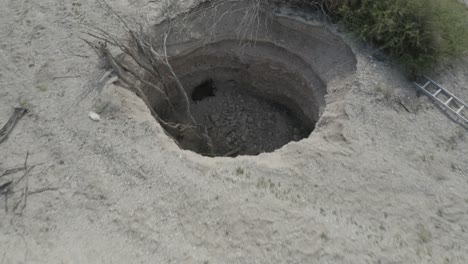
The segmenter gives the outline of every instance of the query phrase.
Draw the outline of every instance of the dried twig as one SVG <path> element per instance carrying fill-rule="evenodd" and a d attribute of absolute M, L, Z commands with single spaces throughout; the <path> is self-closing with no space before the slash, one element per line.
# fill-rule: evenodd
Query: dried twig
<path fill-rule="evenodd" d="M 103 43 L 99 48 L 104 57 L 114 70 L 121 80 L 129 86 L 136 90 L 136 94 L 149 106 L 151 105 L 149 100 L 139 86 L 138 86 L 136 81 L 131 78 L 138 78 L 136 73 L 129 72 L 129 74 L 124 70 L 124 66 L 117 60 L 115 58 L 110 52 L 107 48 Z M 165 129 L 169 128 L 178 129 L 178 127 L 174 126 L 169 123 L 164 121 L 154 110 L 152 107 L 149 108 L 153 116 L 162 124 Z M 173 141 L 177 143 L 176 139 Z M 173 136 L 168 135 L 171 137 Z M 151 86 L 154 87 L 156 86 Z"/>
<path fill-rule="evenodd" d="M 19 120 L 27 111 L 27 109 L 23 108 L 15 108 L 13 113 L 9 120 L 7 122 L 0 131 L 0 144 L 6 140 L 13 129 Z"/>
<path fill-rule="evenodd" d="M 13 208 L 14 212 L 22 200 L 23 202 L 24 200 L 24 206 L 23 204 L 22 211 L 25 207 L 27 202 L 28 190 L 28 178 L 30 171 L 37 165 L 33 165 L 28 168 L 27 163 L 29 155 L 29 152 L 27 152 L 23 168 L 24 168 L 25 172 L 21 178 L 14 182 L 10 181 L 0 187 L 0 194 L 3 194 L 5 197 L 5 211 L 8 212 L 8 196 L 10 193 L 14 193 L 14 189 L 19 183 L 23 181 L 23 179 L 27 179 L 24 187 L 23 188 L 23 197 L 17 202 Z"/>
<path fill-rule="evenodd" d="M 234 149 L 230 151 L 223 155 L 225 157 L 232 157 L 239 153 L 239 152 L 243 149 L 239 147 L 239 148 Z"/>
<path fill-rule="evenodd" d="M 399 103 L 408 113 L 412 113 L 411 112 L 409 109 L 403 102 L 399 101 Z"/>
<path fill-rule="evenodd" d="M 26 170 L 25 183 L 23 190 L 23 198 L 24 202 L 22 207 L 21 210 L 22 211 L 24 210 L 27 204 L 28 191 L 29 185 L 28 187 L 29 181 L 29 175 L 28 170 Z M 29 150 L 26 155 L 24 166 L 26 169 L 27 167 L 27 162 L 29 154 Z"/>
<path fill-rule="evenodd" d="M 59 188 L 53 187 L 44 187 L 46 188 L 41 188 L 33 191 L 29 191 L 28 194 L 29 195 L 37 194 L 40 193 L 48 191 L 55 191 L 59 190 Z"/>
<path fill-rule="evenodd" d="M 26 168 L 25 169 L 22 165 L 22 167 L 18 167 L 10 169 L 5 170 L 5 171 L 0 174 L 0 177 L 8 176 L 8 175 L 12 174 L 25 170 Z"/>
<path fill-rule="evenodd" d="M 5 201 L 5 212 L 8 212 L 8 196 L 10 188 L 9 188 L 13 182 L 14 181 L 8 181 L 1 185 L 0 186 L 0 195 L 4 195 Z"/>
<path fill-rule="evenodd" d="M 62 79 L 77 78 L 81 77 L 83 75 L 72 75 L 68 76 L 57 76 L 52 78 L 53 80 Z"/>
<path fill-rule="evenodd" d="M 7 181 L 7 182 L 1 185 L 0 186 L 0 193 L 2 193 L 8 189 L 8 188 L 12 183 L 12 181 Z"/>
<path fill-rule="evenodd" d="M 29 177 L 29 173 L 32 169 L 35 166 L 32 166 L 28 169 L 24 169 L 26 170 L 24 174 L 14 185 L 10 187 L 8 192 L 11 193 L 12 193 L 14 188 L 24 179 L 25 179 L 25 184 L 23 188 L 23 197 L 17 202 L 13 208 L 13 211 L 15 211 L 20 203 L 22 202 L 20 201 L 24 201 L 23 205 L 22 210 L 25 208 L 27 201 L 28 185 Z M 29 155 L 29 150 L 26 154 L 26 155 L 24 163 L 24 168 L 27 168 L 27 164 Z"/>
<path fill-rule="evenodd" d="M 8 212 L 8 196 L 10 188 L 9 188 L 13 182 L 14 181 L 9 181 L 5 183 L 4 184 L 0 185 L 0 194 L 3 194 L 5 199 L 5 212 Z"/>
<path fill-rule="evenodd" d="M 102 58 L 104 58 L 122 82 L 135 91 L 138 96 L 147 104 L 153 116 L 159 121 L 170 137 L 188 136 L 197 138 L 207 146 L 212 153 L 213 148 L 211 139 L 208 135 L 207 130 L 199 125 L 191 113 L 190 105 L 190 101 L 186 91 L 171 65 L 169 61 L 169 57 L 167 49 L 167 41 L 169 36 L 170 26 L 168 31 L 164 33 L 161 46 L 156 49 L 153 42 L 151 32 L 146 32 L 145 28 L 142 24 L 136 25 L 137 30 L 133 30 L 129 24 L 103 0 L 99 0 L 100 5 L 111 11 L 113 15 L 117 17 L 130 37 L 128 42 L 123 41 L 102 29 L 98 28 L 89 28 L 86 34 L 100 41 L 97 45 L 85 40 Z M 157 92 L 158 97 L 156 102 L 163 102 L 167 103 L 167 108 L 158 108 L 169 112 L 172 120 L 164 120 L 154 109 L 154 100 L 150 101 L 145 92 L 149 89 Z M 133 60 L 136 64 L 128 63 L 124 60 L 117 59 L 109 50 L 108 45 L 116 46 L 129 58 Z M 177 109 L 173 103 L 174 98 L 181 101 Z M 167 84 L 167 80 L 172 80 L 175 84 L 169 88 Z M 171 93 L 170 88 L 176 89 Z"/>
<path fill-rule="evenodd" d="M 12 185 L 11 186 L 9 189 L 10 189 L 10 192 L 30 173 L 35 166 L 36 165 L 33 165 L 29 167 L 25 172 L 22 177 L 18 180 Z"/>
<path fill-rule="evenodd" d="M 4 170 L 1 174 L 0 172 L 0 178 L 3 177 L 19 172 L 23 171 L 27 169 L 29 169 L 22 166 L 18 167 L 16 167 L 9 169 Z M 35 164 L 33 165 L 36 166 L 44 164 L 44 162 Z"/>

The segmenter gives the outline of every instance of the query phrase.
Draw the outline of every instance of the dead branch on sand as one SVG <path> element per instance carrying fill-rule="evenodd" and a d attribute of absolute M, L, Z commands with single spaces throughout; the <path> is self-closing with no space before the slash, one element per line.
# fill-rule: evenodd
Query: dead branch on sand
<path fill-rule="evenodd" d="M 27 109 L 23 108 L 15 108 L 13 113 L 12 115 L 4 126 L 0 130 L 0 144 L 6 140 L 13 129 L 19 120 L 27 111 Z"/>
<path fill-rule="evenodd" d="M 12 181 L 8 181 L 0 186 L 0 195 L 4 195 L 5 201 L 5 212 L 8 212 L 8 195 L 14 193 L 14 189 L 18 184 L 24 180 L 25 180 L 25 185 L 24 183 L 22 194 L 22 198 L 17 202 L 13 208 L 14 212 L 22 201 L 23 201 L 23 205 L 21 209 L 23 211 L 27 204 L 27 199 L 29 192 L 28 190 L 29 186 L 29 174 L 31 170 L 36 166 L 34 165 L 28 167 L 27 161 L 28 163 L 29 152 L 27 152 L 26 155 L 23 167 L 21 171 L 25 171 L 22 177 L 20 178 L 16 181 L 10 180 Z"/>
<path fill-rule="evenodd" d="M 130 39 L 124 41 L 99 28 L 90 28 L 84 33 L 100 42 L 97 44 L 91 43 L 91 41 L 85 40 L 107 63 L 123 84 L 135 92 L 146 104 L 149 108 L 153 116 L 158 120 L 169 136 L 187 138 L 191 138 L 208 147 L 208 151 L 212 153 L 213 149 L 211 139 L 208 135 L 206 128 L 199 125 L 193 116 L 190 109 L 190 102 L 186 90 L 171 65 L 170 60 L 170 56 L 167 50 L 167 40 L 169 36 L 170 29 L 161 37 L 159 46 L 155 44 L 155 37 L 151 34 L 148 26 L 141 24 L 137 25 L 137 30 L 132 29 L 125 20 L 116 13 L 109 5 L 104 5 L 121 21 Z M 148 98 L 145 92 L 149 90 L 156 92 L 160 100 L 155 100 L 164 104 L 163 108 L 178 117 L 177 120 L 164 120 L 154 109 L 153 101 Z M 118 58 L 111 52 L 110 47 L 116 47 L 133 63 L 127 63 L 123 60 Z M 175 85 L 171 86 L 173 90 L 168 86 L 168 81 L 172 81 Z M 173 101 L 177 99 L 178 105 Z"/>

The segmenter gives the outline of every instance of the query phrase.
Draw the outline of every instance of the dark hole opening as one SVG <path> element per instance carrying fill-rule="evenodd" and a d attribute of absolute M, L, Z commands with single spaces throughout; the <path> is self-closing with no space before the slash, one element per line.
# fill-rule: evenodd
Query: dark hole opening
<path fill-rule="evenodd" d="M 195 87 L 193 91 L 191 96 L 193 101 L 200 101 L 208 97 L 212 97 L 216 95 L 215 94 L 216 88 L 212 79 L 208 79 L 199 85 Z"/>

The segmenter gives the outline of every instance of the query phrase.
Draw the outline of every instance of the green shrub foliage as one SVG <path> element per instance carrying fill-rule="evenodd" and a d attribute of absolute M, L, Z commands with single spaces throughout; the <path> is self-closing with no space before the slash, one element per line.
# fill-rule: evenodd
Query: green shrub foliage
<path fill-rule="evenodd" d="M 280 0 L 280 2 L 288 2 L 296 6 L 309 6 L 325 12 L 335 19 L 360 38 L 373 44 L 399 62 L 413 74 L 423 71 L 448 58 L 468 55 L 468 7 L 456 0 Z"/>
<path fill-rule="evenodd" d="M 455 0 L 361 0 L 352 2 L 344 1 L 341 5 L 336 6 L 334 12 L 341 23 L 363 40 L 372 42 L 380 49 L 398 61 L 413 73 L 425 70 L 441 60 L 455 56 L 466 56 L 468 49 L 468 8 Z"/>

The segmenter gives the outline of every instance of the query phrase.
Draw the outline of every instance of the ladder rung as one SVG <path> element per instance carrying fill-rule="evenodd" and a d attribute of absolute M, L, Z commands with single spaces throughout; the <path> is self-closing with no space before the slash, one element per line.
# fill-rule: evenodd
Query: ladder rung
<path fill-rule="evenodd" d="M 443 104 L 447 106 L 448 106 L 448 104 L 455 98 L 451 97 Z"/>
<path fill-rule="evenodd" d="M 428 81 L 427 83 L 422 86 L 423 89 L 427 87 L 431 82 L 432 81 Z"/>
<path fill-rule="evenodd" d="M 465 106 L 461 106 L 456 112 L 458 115 L 465 107 Z"/>
<path fill-rule="evenodd" d="M 440 89 L 433 94 L 434 97 L 438 95 L 442 90 L 443 89 Z"/>

